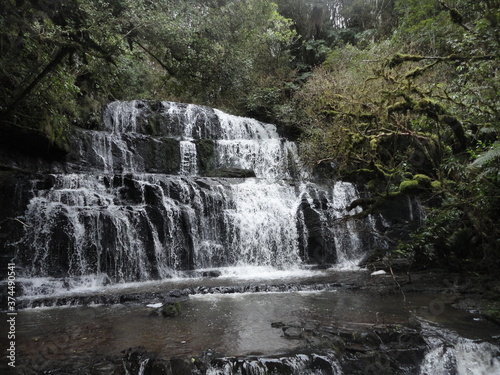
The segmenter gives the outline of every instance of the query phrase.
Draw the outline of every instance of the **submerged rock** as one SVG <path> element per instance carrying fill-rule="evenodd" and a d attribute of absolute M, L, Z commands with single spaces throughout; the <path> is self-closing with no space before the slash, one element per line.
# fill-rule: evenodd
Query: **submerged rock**
<path fill-rule="evenodd" d="M 303 337 L 303 330 L 302 328 L 290 327 L 283 327 L 284 336 L 291 339 L 298 339 Z"/>
<path fill-rule="evenodd" d="M 168 303 L 164 305 L 161 309 L 161 313 L 163 317 L 174 317 L 180 315 L 181 311 L 181 307 L 179 302 L 175 302 L 177 303 Z"/>

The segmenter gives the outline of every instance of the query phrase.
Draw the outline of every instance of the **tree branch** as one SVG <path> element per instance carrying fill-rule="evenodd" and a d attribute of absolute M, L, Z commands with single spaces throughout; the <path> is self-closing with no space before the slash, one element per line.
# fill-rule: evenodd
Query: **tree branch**
<path fill-rule="evenodd" d="M 438 0 L 439 4 L 450 13 L 450 16 L 453 22 L 459 25 L 465 29 L 466 31 L 470 31 L 470 28 L 466 25 L 464 24 L 463 20 L 463 16 L 454 8 L 452 8 L 446 4 L 441 0 Z"/>
<path fill-rule="evenodd" d="M 3 114 L 6 119 L 16 108 L 34 89 L 40 81 L 59 65 L 64 58 L 72 51 L 72 48 L 66 47 L 62 47 L 47 66 L 38 75 L 17 97 L 13 102 L 9 104 Z"/>
<path fill-rule="evenodd" d="M 149 55 L 163 67 L 171 76 L 175 76 L 174 72 L 159 58 L 152 52 L 135 39 L 130 39 L 132 38 L 128 39 L 131 40 L 135 43 Z"/>

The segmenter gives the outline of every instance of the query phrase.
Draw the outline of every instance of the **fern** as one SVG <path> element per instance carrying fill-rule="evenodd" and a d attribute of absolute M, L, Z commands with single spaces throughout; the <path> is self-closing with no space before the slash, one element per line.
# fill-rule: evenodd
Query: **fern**
<path fill-rule="evenodd" d="M 500 168 L 495 166 L 496 167 L 490 167 L 484 168 L 480 174 L 477 177 L 478 180 L 482 180 L 482 179 L 490 176 L 497 175 L 500 177 Z"/>
<path fill-rule="evenodd" d="M 500 142 L 495 142 L 497 143 L 493 144 L 492 148 L 486 152 L 482 154 L 472 163 L 467 167 L 469 168 L 484 168 L 489 164 L 494 161 L 496 161 L 500 162 Z"/>
<path fill-rule="evenodd" d="M 494 134 L 494 135 L 498 134 L 498 129 L 495 127 L 483 127 L 485 128 L 481 128 L 479 132 L 483 134 Z"/>

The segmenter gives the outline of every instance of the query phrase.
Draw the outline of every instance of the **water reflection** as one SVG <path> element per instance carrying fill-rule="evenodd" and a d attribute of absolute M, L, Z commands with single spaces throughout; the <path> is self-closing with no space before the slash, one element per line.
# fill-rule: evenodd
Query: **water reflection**
<path fill-rule="evenodd" d="M 457 329 L 462 336 L 480 336 L 484 339 L 500 332 L 487 322 L 475 321 L 466 313 L 447 306 L 444 312 L 437 317 L 429 313 L 429 308 L 436 295 L 409 294 L 405 303 L 399 293 L 385 295 L 362 291 L 337 290 L 333 291 L 276 293 L 259 293 L 195 295 L 181 304 L 181 315 L 169 318 L 150 314 L 155 310 L 144 305 L 120 305 L 70 308 L 30 309 L 19 312 L 18 337 L 19 357 L 36 362 L 86 357 L 98 353 L 102 355 L 119 356 L 122 351 L 131 347 L 144 346 L 146 350 L 160 354 L 163 358 L 196 356 L 209 349 L 227 355 L 280 354 L 306 346 L 304 340 L 286 338 L 281 328 L 274 328 L 270 325 L 277 322 L 306 324 L 312 329 L 318 326 L 331 326 L 337 329 L 370 328 L 376 325 L 389 325 L 406 324 L 410 316 L 417 314 L 428 320 L 437 322 L 450 329 Z"/>

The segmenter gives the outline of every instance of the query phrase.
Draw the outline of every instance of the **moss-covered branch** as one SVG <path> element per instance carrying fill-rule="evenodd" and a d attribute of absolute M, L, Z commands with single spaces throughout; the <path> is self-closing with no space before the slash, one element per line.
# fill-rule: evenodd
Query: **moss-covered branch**
<path fill-rule="evenodd" d="M 410 62 L 419 62 L 427 60 L 435 60 L 435 63 L 430 65 L 432 66 L 436 63 L 440 62 L 451 61 L 477 61 L 492 60 L 497 57 L 494 55 L 482 55 L 478 56 L 464 55 L 451 54 L 447 56 L 432 56 L 414 55 L 408 54 L 396 53 L 388 59 L 386 64 L 390 68 L 394 68 L 405 63 Z"/>

